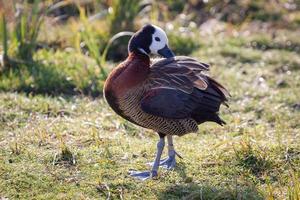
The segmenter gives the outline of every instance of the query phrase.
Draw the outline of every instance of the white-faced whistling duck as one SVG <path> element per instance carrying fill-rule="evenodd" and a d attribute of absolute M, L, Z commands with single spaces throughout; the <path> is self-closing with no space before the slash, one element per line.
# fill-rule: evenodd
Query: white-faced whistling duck
<path fill-rule="evenodd" d="M 152 164 L 152 170 L 143 172 L 131 171 L 131 175 L 142 180 L 157 176 L 159 166 L 172 170 L 175 166 L 175 156 L 178 155 L 174 149 L 172 136 L 175 135 L 181 136 L 185 134 L 198 131 L 198 125 L 207 121 L 215 122 L 221 125 L 226 124 L 218 115 L 219 108 L 222 103 L 226 105 L 227 98 L 229 97 L 229 93 L 222 85 L 203 73 L 209 70 L 209 65 L 198 61 L 192 58 L 184 56 L 175 56 L 168 46 L 168 39 L 166 33 L 160 28 L 156 26 L 148 24 L 143 27 L 131 37 L 128 47 L 129 55 L 126 60 L 117 66 L 110 74 L 106 81 L 104 88 L 104 94 L 108 103 L 115 112 L 127 120 L 135 124 L 145 128 L 151 129 L 158 133 L 160 139 L 157 145 L 157 154 L 155 160 Z M 165 136 L 167 136 L 168 146 L 168 158 L 160 160 L 165 144 Z M 151 61 L 149 56 L 151 53 L 165 57 L 155 61 Z"/>

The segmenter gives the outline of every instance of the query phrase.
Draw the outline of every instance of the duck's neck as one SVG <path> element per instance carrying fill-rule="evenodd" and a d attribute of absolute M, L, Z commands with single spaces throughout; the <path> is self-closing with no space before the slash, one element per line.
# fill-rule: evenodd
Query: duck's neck
<path fill-rule="evenodd" d="M 133 53 L 130 53 L 126 60 L 117 67 L 110 75 L 106 83 L 105 89 L 108 90 L 112 90 L 115 95 L 119 96 L 123 96 L 127 91 L 137 86 L 141 85 L 144 80 L 146 80 L 150 71 L 150 60 L 149 56 L 146 55 L 141 53 L 131 52 Z"/>
<path fill-rule="evenodd" d="M 148 76 L 150 69 L 150 60 L 149 56 L 138 52 L 132 52 L 134 53 L 130 53 L 124 64 L 124 70 L 120 76 L 120 81 L 127 86 L 126 87 L 130 88 L 139 84 L 145 80 Z"/>
<path fill-rule="evenodd" d="M 121 75 L 125 77 L 123 78 L 126 78 L 126 81 L 133 82 L 138 82 L 144 80 L 148 75 L 150 68 L 150 59 L 148 55 L 143 54 L 139 52 L 131 52 L 123 65 L 125 69 Z"/>
<path fill-rule="evenodd" d="M 150 64 L 150 60 L 149 56 L 143 53 L 138 51 L 133 51 L 135 52 L 130 52 L 126 60 L 127 61 L 129 60 L 131 62 L 139 62 L 141 64 L 140 67 L 145 67 L 149 68 Z"/>

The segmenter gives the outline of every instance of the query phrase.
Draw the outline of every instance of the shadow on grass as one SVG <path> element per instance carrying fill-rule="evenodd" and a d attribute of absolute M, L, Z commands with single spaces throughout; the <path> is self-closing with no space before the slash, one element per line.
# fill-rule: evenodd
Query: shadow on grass
<path fill-rule="evenodd" d="M 61 93 L 72 94 L 75 87 L 70 80 L 69 82 L 64 74 L 58 71 L 55 67 L 51 66 L 47 66 L 39 62 L 28 62 L 24 63 L 14 63 L 8 68 L 1 72 L 0 90 L 7 91 L 15 91 L 36 94 L 48 94 L 53 95 Z"/>
<path fill-rule="evenodd" d="M 195 200 L 207 200 L 205 199 L 214 200 L 224 200 L 247 199 L 251 199 L 260 200 L 264 199 L 262 193 L 258 192 L 254 185 L 250 185 L 246 183 L 248 185 L 241 185 L 234 181 L 230 182 L 223 182 L 222 185 L 215 185 L 207 181 L 203 181 L 203 183 L 193 183 L 192 178 L 188 177 L 186 173 L 186 167 L 184 163 L 178 163 L 174 171 L 184 180 L 185 184 L 178 184 L 170 186 L 166 189 L 158 194 L 157 198 L 160 200 L 170 199 Z"/>
<path fill-rule="evenodd" d="M 81 86 L 81 89 L 78 89 L 77 83 L 73 80 L 69 73 L 60 66 L 53 64 L 46 65 L 41 62 L 37 61 L 30 62 L 24 62 L 20 63 L 14 62 L 8 67 L 0 73 L 0 91 L 11 91 L 24 92 L 28 94 L 45 94 L 54 96 L 59 95 L 64 95 L 68 96 L 72 95 L 81 94 L 89 95 L 95 97 L 100 95 L 102 91 L 95 90 L 88 84 Z M 81 77 L 82 81 L 83 80 L 94 79 L 98 77 Z M 89 81 L 94 82 L 93 80 Z"/>
<path fill-rule="evenodd" d="M 216 186 L 211 185 L 206 183 L 201 184 L 191 183 L 179 185 L 173 185 L 169 187 L 165 190 L 158 194 L 158 199 L 161 200 L 169 199 L 196 200 L 224 200 L 247 199 L 251 199 L 260 200 L 264 199 L 262 194 L 259 193 L 256 189 L 251 187 L 249 188 L 243 187 L 236 185 L 230 185 L 226 187 Z"/>

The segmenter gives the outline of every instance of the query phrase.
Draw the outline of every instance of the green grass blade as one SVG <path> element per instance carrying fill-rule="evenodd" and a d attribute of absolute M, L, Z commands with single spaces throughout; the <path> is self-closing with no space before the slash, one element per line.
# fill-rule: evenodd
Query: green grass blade
<path fill-rule="evenodd" d="M 2 41 L 3 48 L 4 54 L 3 52 L 4 58 L 7 57 L 8 51 L 8 45 L 7 30 L 7 24 L 6 19 L 4 14 L 2 14 L 2 22 L 1 26 L 3 37 L 3 43 Z"/>
<path fill-rule="evenodd" d="M 41 0 L 35 0 L 32 9 L 31 22 L 32 26 L 31 24 L 29 31 L 30 31 L 30 43 L 35 43 L 35 41 L 37 37 L 38 34 L 42 16 L 39 14 L 39 10 L 38 5 L 40 1 Z"/>
<path fill-rule="evenodd" d="M 116 34 L 112 37 L 111 38 L 105 48 L 102 54 L 101 59 L 101 65 L 104 66 L 106 62 L 106 58 L 108 51 L 110 47 L 113 42 L 121 37 L 127 36 L 131 36 L 130 37 L 134 34 L 133 32 L 125 31 L 124 32 L 120 32 Z"/>

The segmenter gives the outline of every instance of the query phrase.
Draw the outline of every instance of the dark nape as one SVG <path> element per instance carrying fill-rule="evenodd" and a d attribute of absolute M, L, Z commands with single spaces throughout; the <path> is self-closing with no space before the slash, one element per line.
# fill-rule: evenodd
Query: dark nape
<path fill-rule="evenodd" d="M 149 46 L 151 45 L 152 41 L 152 35 L 155 31 L 155 28 L 151 25 L 149 24 L 144 26 L 132 36 L 129 42 L 128 47 L 128 51 L 131 52 L 137 51 L 140 48 L 144 50 L 145 52 L 149 54 L 150 52 Z"/>

